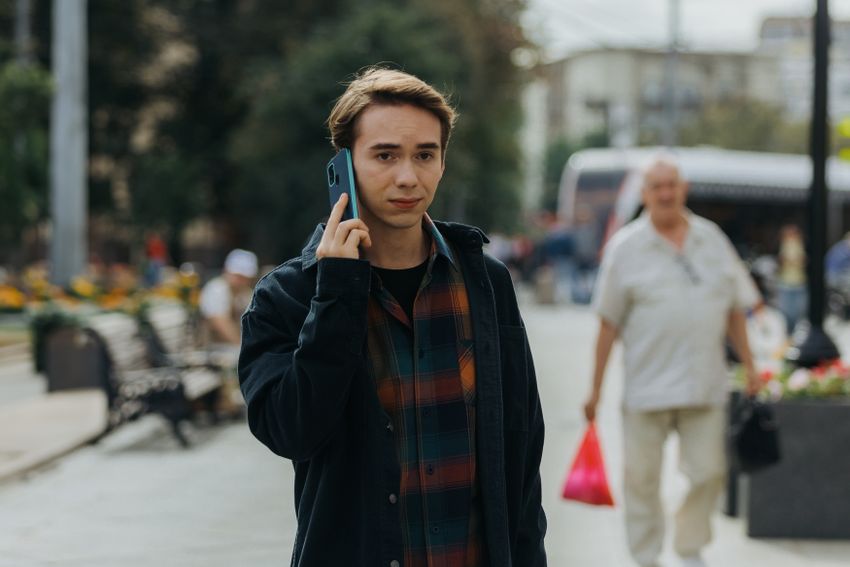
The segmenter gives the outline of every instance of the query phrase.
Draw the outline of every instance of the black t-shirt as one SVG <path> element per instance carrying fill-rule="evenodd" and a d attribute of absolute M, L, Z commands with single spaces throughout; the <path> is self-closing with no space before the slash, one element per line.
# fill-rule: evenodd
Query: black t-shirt
<path fill-rule="evenodd" d="M 380 278 L 382 284 L 396 300 L 407 315 L 410 321 L 413 322 L 413 305 L 427 268 L 428 260 L 426 257 L 426 261 L 416 267 L 404 269 L 391 269 L 375 267 L 373 268 Z"/>

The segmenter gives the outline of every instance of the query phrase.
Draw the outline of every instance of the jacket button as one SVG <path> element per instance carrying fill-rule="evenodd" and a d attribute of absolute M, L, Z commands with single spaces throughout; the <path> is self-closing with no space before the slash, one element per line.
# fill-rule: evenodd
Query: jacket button
<path fill-rule="evenodd" d="M 394 429 L 392 422 L 387 422 L 386 429 L 386 430 L 391 433 L 395 430 Z"/>
<path fill-rule="evenodd" d="M 392 560 L 389 565 L 391 566 L 389 567 L 400 567 L 400 565 L 399 561 L 395 560 Z"/>
<path fill-rule="evenodd" d="M 397 498 L 396 494 L 392 493 L 391 493 L 388 498 L 390 503 L 392 504 L 396 504 L 397 502 Z"/>

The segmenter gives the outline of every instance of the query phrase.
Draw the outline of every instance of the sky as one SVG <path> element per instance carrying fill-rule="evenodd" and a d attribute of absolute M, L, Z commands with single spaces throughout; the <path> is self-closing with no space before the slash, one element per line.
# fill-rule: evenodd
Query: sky
<path fill-rule="evenodd" d="M 528 37 L 543 47 L 544 60 L 556 60 L 576 50 L 605 46 L 662 47 L 669 41 L 669 28 L 668 13 L 671 0 L 527 0 L 528 8 L 523 21 Z M 756 47 L 761 20 L 766 16 L 812 16 L 817 0 L 678 0 L 680 4 L 681 43 L 687 48 L 710 50 L 748 50 Z M 829 0 L 830 15 L 834 18 L 850 19 L 850 0 Z"/>

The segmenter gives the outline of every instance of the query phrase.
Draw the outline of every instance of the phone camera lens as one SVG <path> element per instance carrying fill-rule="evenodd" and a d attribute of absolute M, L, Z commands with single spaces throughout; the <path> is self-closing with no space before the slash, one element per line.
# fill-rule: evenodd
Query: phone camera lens
<path fill-rule="evenodd" d="M 335 173 L 335 169 L 333 164 L 329 164 L 327 172 L 328 172 L 328 184 L 332 186 L 336 183 L 334 182 L 338 183 L 339 178 Z"/>

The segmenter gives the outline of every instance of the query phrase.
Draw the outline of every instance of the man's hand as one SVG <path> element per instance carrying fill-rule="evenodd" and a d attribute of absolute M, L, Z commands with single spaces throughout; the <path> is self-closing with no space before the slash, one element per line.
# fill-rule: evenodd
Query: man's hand
<path fill-rule="evenodd" d="M 755 396 L 759 391 L 761 387 L 761 384 L 757 373 L 752 365 L 748 365 L 750 366 L 745 369 L 746 383 L 746 391 L 749 396 Z"/>
<path fill-rule="evenodd" d="M 599 393 L 594 391 L 584 405 L 584 410 L 585 416 L 588 422 L 592 422 L 595 420 L 597 408 L 599 403 Z"/>
<path fill-rule="evenodd" d="M 349 198 L 347 193 L 343 193 L 338 201 L 333 207 L 320 243 L 316 251 L 317 258 L 341 258 L 360 259 L 359 247 L 371 248 L 371 241 L 367 225 L 361 219 L 350 219 L 340 223 Z"/>

